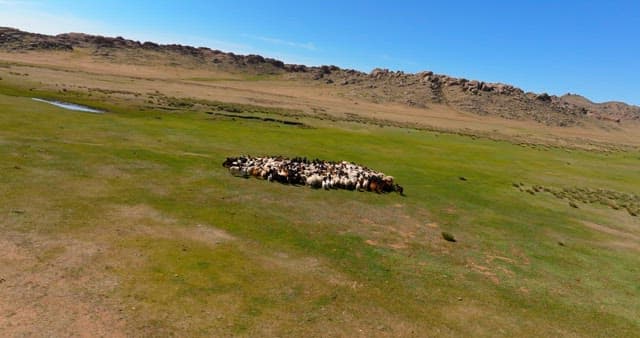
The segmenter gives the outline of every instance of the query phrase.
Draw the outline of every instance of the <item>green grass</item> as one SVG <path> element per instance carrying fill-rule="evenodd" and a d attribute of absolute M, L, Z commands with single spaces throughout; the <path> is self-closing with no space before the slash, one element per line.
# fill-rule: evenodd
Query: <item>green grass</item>
<path fill-rule="evenodd" d="M 578 210 L 548 194 L 526 195 L 511 184 L 601 188 L 636 194 L 640 189 L 640 154 L 625 152 L 606 154 L 557 149 L 533 150 L 505 142 L 397 128 L 363 127 L 357 124 L 339 123 L 333 127 L 318 123 L 316 128 L 302 128 L 249 120 L 212 119 L 205 113 L 138 112 L 134 107 L 93 102 L 87 97 L 74 101 L 114 112 L 102 115 L 71 112 L 17 96 L 0 95 L 0 224 L 5 231 L 88 238 L 108 243 L 119 266 L 111 272 L 123 281 L 110 295 L 126 306 L 134 330 L 151 334 L 222 335 L 425 335 L 549 336 L 554 335 L 607 336 L 636 336 L 640 334 L 640 301 L 638 247 L 614 247 L 609 244 L 620 239 L 584 226 L 583 220 L 638 233 L 640 220 L 623 211 L 581 204 Z M 319 191 L 230 176 L 221 165 L 225 157 L 239 154 L 300 156 L 357 162 L 394 176 L 405 189 L 406 196 L 340 191 Z M 212 246 L 189 238 L 156 237 L 138 233 L 120 238 L 107 231 L 116 227 L 131 231 L 144 223 L 153 228 L 188 228 L 197 224 L 226 231 L 237 239 Z M 112 215 L 119 207 L 146 205 L 166 219 L 149 216 L 130 222 Z M 457 244 L 444 241 L 442 231 L 455 234 Z M 5 88 L 3 94 L 31 95 Z M 24 215 L 12 213 L 14 209 L 26 210 Z"/>

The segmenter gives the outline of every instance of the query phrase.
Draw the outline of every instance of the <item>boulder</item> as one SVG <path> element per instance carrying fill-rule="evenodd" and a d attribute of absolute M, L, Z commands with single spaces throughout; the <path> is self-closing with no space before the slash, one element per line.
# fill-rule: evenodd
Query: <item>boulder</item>
<path fill-rule="evenodd" d="M 494 90 L 494 85 L 489 83 L 485 83 L 483 82 L 481 86 L 481 90 L 485 91 L 486 92 L 490 92 Z"/>
<path fill-rule="evenodd" d="M 506 86 L 503 84 L 497 84 L 494 89 L 498 94 L 502 94 L 506 93 Z"/>
<path fill-rule="evenodd" d="M 479 88 L 480 84 L 480 82 L 476 80 L 472 80 L 467 83 L 467 87 L 471 89 L 472 88 Z"/>
<path fill-rule="evenodd" d="M 456 86 L 461 84 L 459 80 L 456 78 L 451 78 L 451 77 L 446 79 L 446 84 L 449 86 Z"/>
<path fill-rule="evenodd" d="M 330 74 L 331 72 L 331 67 L 326 65 L 324 65 L 319 68 L 319 72 L 322 74 Z"/>
<path fill-rule="evenodd" d="M 281 69 L 285 67 L 285 65 L 282 61 L 270 58 L 267 58 L 263 61 L 270 64 L 277 68 Z"/>
<path fill-rule="evenodd" d="M 257 64 L 264 63 L 265 61 L 264 57 L 263 57 L 259 55 L 250 54 L 250 55 L 245 56 L 245 62 L 248 64 Z"/>
<path fill-rule="evenodd" d="M 307 67 L 305 65 L 289 64 L 287 65 L 285 65 L 285 69 L 290 72 L 305 72 L 307 71 Z"/>
<path fill-rule="evenodd" d="M 538 100 L 544 102 L 551 102 L 552 99 L 550 95 L 546 93 L 543 93 L 535 96 L 536 100 Z"/>
<path fill-rule="evenodd" d="M 376 68 L 371 71 L 370 76 L 375 78 L 378 79 L 388 74 L 390 70 L 386 69 Z"/>

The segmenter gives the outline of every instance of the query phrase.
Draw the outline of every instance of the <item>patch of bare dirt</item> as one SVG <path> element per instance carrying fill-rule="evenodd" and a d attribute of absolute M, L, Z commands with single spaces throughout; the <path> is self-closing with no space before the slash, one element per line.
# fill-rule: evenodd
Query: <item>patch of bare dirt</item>
<path fill-rule="evenodd" d="M 637 251 L 640 251 L 640 235 L 627 231 L 617 229 L 604 225 L 586 221 L 581 222 L 586 226 L 591 229 L 611 236 L 616 238 L 615 240 L 611 240 L 602 242 L 598 242 L 597 244 L 606 246 L 612 248 L 628 250 L 629 249 Z"/>
<path fill-rule="evenodd" d="M 525 256 L 518 253 L 518 250 L 512 248 L 512 252 L 513 257 L 508 257 L 501 255 L 486 253 L 484 255 L 484 262 L 479 263 L 475 260 L 471 258 L 467 258 L 466 267 L 469 269 L 484 276 L 494 284 L 499 285 L 503 279 L 511 279 L 515 277 L 515 273 L 511 269 L 512 267 L 519 266 L 525 266 L 529 265 L 529 259 Z"/>
<path fill-rule="evenodd" d="M 159 211 L 148 205 L 143 204 L 133 205 L 134 206 L 124 205 L 113 206 L 110 214 L 110 219 L 114 221 L 115 230 L 118 235 L 139 235 L 167 239 L 185 239 L 203 243 L 209 245 L 213 245 L 228 241 L 235 240 L 235 237 L 224 231 L 208 225 L 200 224 L 193 225 L 181 224 L 175 219 L 163 214 Z"/>
<path fill-rule="evenodd" d="M 117 166 L 113 165 L 102 165 L 98 167 L 95 170 L 100 177 L 109 178 L 130 178 L 131 175 L 122 169 Z"/>
<path fill-rule="evenodd" d="M 133 252 L 124 252 L 113 246 L 121 239 L 139 236 L 178 240 L 182 239 L 213 245 L 226 241 L 235 240 L 233 236 L 221 230 L 202 224 L 191 225 L 183 224 L 148 205 L 141 204 L 131 206 L 121 205 L 113 206 L 102 221 L 104 225 L 82 232 L 67 233 L 63 236 L 12 231 L 6 228 L 9 224 L 1 222 L 3 234 L 0 240 L 0 331 L 2 336 L 35 336 L 124 337 L 137 329 L 127 319 L 123 301 L 115 298 L 120 282 L 114 269 L 123 263 L 121 255 L 127 255 L 126 264 L 133 264 L 142 259 Z M 316 268 L 308 261 L 296 261 L 292 259 L 281 261 L 293 266 Z M 29 217 L 29 210 L 14 217 Z"/>
<path fill-rule="evenodd" d="M 358 287 L 358 282 L 350 279 L 346 276 L 332 269 L 315 257 L 293 257 L 283 252 L 280 252 L 273 255 L 260 256 L 259 259 L 263 266 L 268 269 L 283 269 L 293 274 L 311 275 L 331 285 L 338 286 L 346 286 L 355 289 Z"/>
<path fill-rule="evenodd" d="M 103 272 L 95 263 L 105 248 L 94 243 L 68 239 L 48 238 L 37 235 L 21 233 L 5 233 L 5 238 L 0 241 L 0 300 L 0 332 L 6 337 L 23 336 L 49 337 L 60 336 L 100 337 L 126 337 L 124 320 L 108 298 L 110 293 L 117 285 L 117 280 Z"/>
<path fill-rule="evenodd" d="M 595 223 L 587 221 L 583 221 L 582 223 L 589 228 L 594 230 L 618 237 L 631 239 L 636 241 L 640 241 L 640 236 L 629 232 L 616 229 L 608 226 Z"/>
<path fill-rule="evenodd" d="M 488 266 L 482 265 L 476 263 L 472 260 L 468 260 L 467 264 L 466 266 L 473 271 L 474 271 L 481 274 L 487 278 L 492 282 L 497 285 L 499 285 L 501 281 L 500 280 L 497 274 L 492 268 Z"/>

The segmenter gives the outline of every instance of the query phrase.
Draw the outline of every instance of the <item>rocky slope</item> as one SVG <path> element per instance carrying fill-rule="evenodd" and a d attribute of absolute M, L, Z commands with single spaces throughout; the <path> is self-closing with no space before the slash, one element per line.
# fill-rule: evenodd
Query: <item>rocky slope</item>
<path fill-rule="evenodd" d="M 525 92 L 521 89 L 508 84 L 486 82 L 452 77 L 427 71 L 414 74 L 395 72 L 384 69 L 375 69 L 367 74 L 360 72 L 324 66 L 319 69 L 313 69 L 312 78 L 330 84 L 347 88 L 348 95 L 368 98 L 375 101 L 388 101 L 402 103 L 413 106 L 425 107 L 432 103 L 446 104 L 459 110 L 484 115 L 495 115 L 509 119 L 529 119 L 549 125 L 566 126 L 578 124 L 585 119 L 591 118 L 619 123 L 633 120 L 640 121 L 640 107 L 619 102 L 594 103 L 583 97 L 570 94 L 562 96 Z"/>
<path fill-rule="evenodd" d="M 640 120 L 640 107 L 617 102 L 594 103 L 583 97 L 571 94 L 558 97 L 545 94 L 528 93 L 512 85 L 457 78 L 426 71 L 414 74 L 378 69 L 368 73 L 331 66 L 312 67 L 284 63 L 278 60 L 257 55 L 240 55 L 202 47 L 198 48 L 174 44 L 162 45 L 151 42 L 139 42 L 118 37 L 114 38 L 76 33 L 61 34 L 54 36 L 30 33 L 10 28 L 0 28 L 0 51 L 19 52 L 44 50 L 70 52 L 76 49 L 88 49 L 94 57 L 115 62 L 140 63 L 159 62 L 168 65 L 213 68 L 232 72 L 237 71 L 259 74 L 285 74 L 292 79 L 303 79 L 341 88 L 345 95 L 377 102 L 394 102 L 420 107 L 427 107 L 431 104 L 446 104 L 458 110 L 483 115 L 492 115 L 510 119 L 532 120 L 548 125 L 563 126 L 578 125 L 589 119 L 596 119 L 621 123 Z"/>

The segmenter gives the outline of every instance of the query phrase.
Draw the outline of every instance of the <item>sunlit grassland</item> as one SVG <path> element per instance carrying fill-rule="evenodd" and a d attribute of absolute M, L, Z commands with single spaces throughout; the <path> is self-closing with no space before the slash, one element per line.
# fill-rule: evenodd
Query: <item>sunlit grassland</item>
<path fill-rule="evenodd" d="M 462 335 L 568 335 L 633 336 L 640 334 L 640 268 L 638 264 L 640 220 L 622 211 L 581 203 L 577 209 L 545 192 L 531 195 L 512 187 L 513 182 L 551 186 L 603 188 L 628 193 L 640 193 L 640 153 L 592 153 L 556 148 L 534 150 L 505 142 L 408 129 L 303 120 L 308 128 L 260 121 L 220 118 L 202 113 L 143 111 L 131 106 L 93 102 L 86 96 L 76 101 L 112 111 L 103 115 L 68 111 L 31 100 L 24 91 L 4 89 L 0 99 L 0 227 L 5 231 L 67 236 L 102 242 L 109 248 L 101 262 L 114 267 L 108 271 L 121 281 L 109 294 L 125 307 L 133 329 L 154 333 L 277 335 L 422 335 L 428 333 Z M 341 191 L 325 191 L 233 177 L 220 165 L 225 157 L 242 154 L 298 156 L 353 161 L 392 175 L 404 188 L 407 196 Z M 158 236 L 162 228 L 190 229 L 197 226 L 223 230 L 231 237 L 214 244 L 184 237 Z M 626 239 L 585 226 L 586 222 L 630 234 Z M 459 242 L 444 242 L 441 231 L 453 233 Z M 128 214 L 129 206 L 146 212 Z"/>

